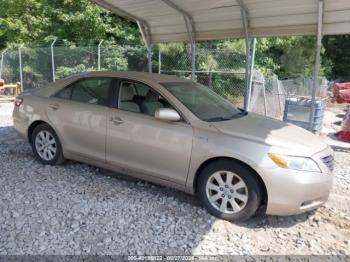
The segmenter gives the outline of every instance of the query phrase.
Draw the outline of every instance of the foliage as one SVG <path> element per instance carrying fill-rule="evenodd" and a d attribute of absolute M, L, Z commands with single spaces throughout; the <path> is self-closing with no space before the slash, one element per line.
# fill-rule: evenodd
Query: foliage
<path fill-rule="evenodd" d="M 288 78 L 305 77 L 312 77 L 313 75 L 314 62 L 316 41 L 315 37 L 273 37 L 267 38 L 258 39 L 257 43 L 256 60 L 257 67 L 266 73 L 275 73 L 282 79 Z"/>
<path fill-rule="evenodd" d="M 134 55 L 139 55 L 138 51 L 128 53 L 119 49 L 107 48 L 118 43 L 122 46 L 140 46 L 142 42 L 137 26 L 133 23 L 119 17 L 87 0 L 0 0 L 1 17 L 0 22 L 0 49 L 24 46 L 33 47 L 36 49 L 22 48 L 23 75 L 24 83 L 27 87 L 35 87 L 41 79 L 52 79 L 50 44 L 54 39 L 58 39 L 55 45 L 56 78 L 64 77 L 70 74 L 90 70 L 97 70 L 97 45 L 100 40 L 104 40 L 102 51 L 109 49 L 102 67 L 114 70 L 126 70 L 128 65 L 128 59 Z M 4 74 L 8 76 L 9 81 L 18 81 L 18 71 L 9 71 L 5 68 L 18 68 L 18 52 L 12 49 L 6 54 Z M 133 66 L 139 70 L 140 65 Z M 39 46 L 47 46 L 42 48 L 36 48 Z M 80 49 L 76 46 L 85 46 Z"/>
<path fill-rule="evenodd" d="M 141 44 L 141 39 L 136 25 L 129 21 L 121 18 L 100 7 L 88 0 L 5 0 L 0 0 L 1 19 L 0 20 L 0 50 L 7 47 L 24 44 L 28 46 L 42 45 L 51 41 L 55 38 L 60 38 L 61 44 L 70 45 L 87 45 L 92 42 L 97 42 L 103 39 L 107 43 L 123 43 L 131 45 L 136 45 Z"/>
<path fill-rule="evenodd" d="M 14 0 L 10 1 L 6 0 L 0 0 L 0 8 L 1 12 L 0 25 L 0 49 L 16 44 L 31 43 L 35 42 L 39 39 L 43 39 L 45 32 L 45 26 L 48 22 L 50 18 L 43 16 L 43 7 L 38 0 L 28 0 L 24 1 L 18 0 Z"/>
<path fill-rule="evenodd" d="M 86 65 L 82 64 L 77 64 L 79 65 L 69 67 L 65 66 L 61 66 L 57 67 L 56 72 L 57 79 L 58 78 L 64 78 L 73 74 L 76 74 L 80 72 L 86 72 L 84 71 L 94 70 L 91 68 L 87 68 Z"/>
<path fill-rule="evenodd" d="M 11 47 L 17 47 L 23 45 L 28 47 L 49 46 L 53 39 L 57 38 L 56 48 L 73 48 L 79 46 L 95 46 L 91 55 L 79 52 L 74 54 L 72 50 L 65 49 L 69 55 L 57 57 L 57 64 L 58 76 L 62 76 L 80 69 L 86 69 L 96 68 L 96 46 L 100 40 L 104 40 L 102 54 L 105 58 L 102 65 L 102 69 L 119 70 L 147 70 L 147 59 L 138 28 L 134 23 L 119 17 L 87 0 L 0 0 L 1 17 L 0 22 L 0 50 Z M 266 74 L 277 74 L 280 78 L 313 77 L 316 37 L 273 37 L 257 39 L 256 58 L 255 66 Z M 216 70 L 227 71 L 244 72 L 245 56 L 245 40 L 239 39 L 202 42 L 197 44 L 197 70 L 208 72 L 212 75 L 213 84 L 223 85 L 224 81 L 214 74 Z M 330 79 L 349 79 L 350 63 L 350 36 L 326 36 L 323 42 L 324 48 L 321 72 Z M 164 72 L 177 70 L 179 74 L 188 77 L 191 66 L 188 43 L 171 43 L 158 45 L 163 57 L 162 68 Z M 44 70 L 38 70 L 39 67 L 47 64 L 43 54 L 38 54 L 27 52 L 24 56 L 25 73 L 33 77 L 50 76 L 50 65 Z M 216 50 L 209 53 L 201 50 L 209 50 Z M 241 74 L 236 80 L 241 82 Z M 115 48 L 115 44 L 119 45 L 119 48 Z M 233 83 L 228 81 L 227 86 Z"/>
<path fill-rule="evenodd" d="M 323 57 L 323 63 L 325 66 L 325 74 L 328 79 L 343 81 L 350 81 L 350 35 L 342 35 L 340 36 L 325 36 L 323 40 L 323 44 L 325 51 Z"/>

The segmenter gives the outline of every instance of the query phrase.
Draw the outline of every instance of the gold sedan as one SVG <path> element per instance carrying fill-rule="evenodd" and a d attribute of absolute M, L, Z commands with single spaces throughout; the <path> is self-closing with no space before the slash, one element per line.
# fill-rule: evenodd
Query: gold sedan
<path fill-rule="evenodd" d="M 13 118 L 15 127 L 19 134 L 29 142 L 37 159 L 44 164 L 53 165 L 59 164 L 68 159 L 84 162 L 156 183 L 176 188 L 198 196 L 203 204 L 212 215 L 228 220 L 246 220 L 255 214 L 260 207 L 264 208 L 267 214 L 282 215 L 298 214 L 315 208 L 321 205 L 327 200 L 332 184 L 333 152 L 320 138 L 301 128 L 239 109 L 206 87 L 199 84 L 172 76 L 131 72 L 92 72 L 74 76 L 54 83 L 43 89 L 25 92 L 16 98 Z"/>

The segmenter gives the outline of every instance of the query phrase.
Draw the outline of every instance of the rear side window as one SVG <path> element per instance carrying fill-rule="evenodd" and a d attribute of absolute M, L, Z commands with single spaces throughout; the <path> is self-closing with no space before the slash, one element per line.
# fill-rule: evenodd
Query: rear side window
<path fill-rule="evenodd" d="M 107 105 L 110 92 L 111 85 L 112 79 L 110 78 L 89 78 L 87 79 L 80 80 L 74 83 L 60 91 L 54 96 L 56 97 L 90 104 L 103 105 Z"/>

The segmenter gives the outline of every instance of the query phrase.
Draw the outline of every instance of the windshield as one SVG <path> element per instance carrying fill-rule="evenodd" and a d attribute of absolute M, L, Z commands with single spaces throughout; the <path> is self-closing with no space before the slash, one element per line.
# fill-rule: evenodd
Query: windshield
<path fill-rule="evenodd" d="M 212 122 L 217 121 L 223 121 L 232 119 L 245 113 L 235 107 L 228 101 L 223 98 L 207 87 L 197 83 L 191 82 L 180 82 L 168 83 L 161 83 L 162 87 L 163 86 L 181 102 L 194 114 L 200 119 L 204 121 Z"/>

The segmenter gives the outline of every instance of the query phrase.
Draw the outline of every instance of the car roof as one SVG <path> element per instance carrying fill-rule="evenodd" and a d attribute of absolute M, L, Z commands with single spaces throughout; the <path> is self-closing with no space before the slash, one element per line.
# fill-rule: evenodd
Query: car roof
<path fill-rule="evenodd" d="M 171 75 L 159 74 L 143 72 L 125 71 L 91 71 L 93 72 L 89 72 L 77 74 L 72 76 L 73 77 L 78 77 L 76 78 L 83 77 L 97 77 L 101 76 L 108 77 L 131 78 L 136 78 L 140 80 L 146 80 L 160 83 L 165 82 L 187 82 L 192 80 L 186 79 Z"/>

